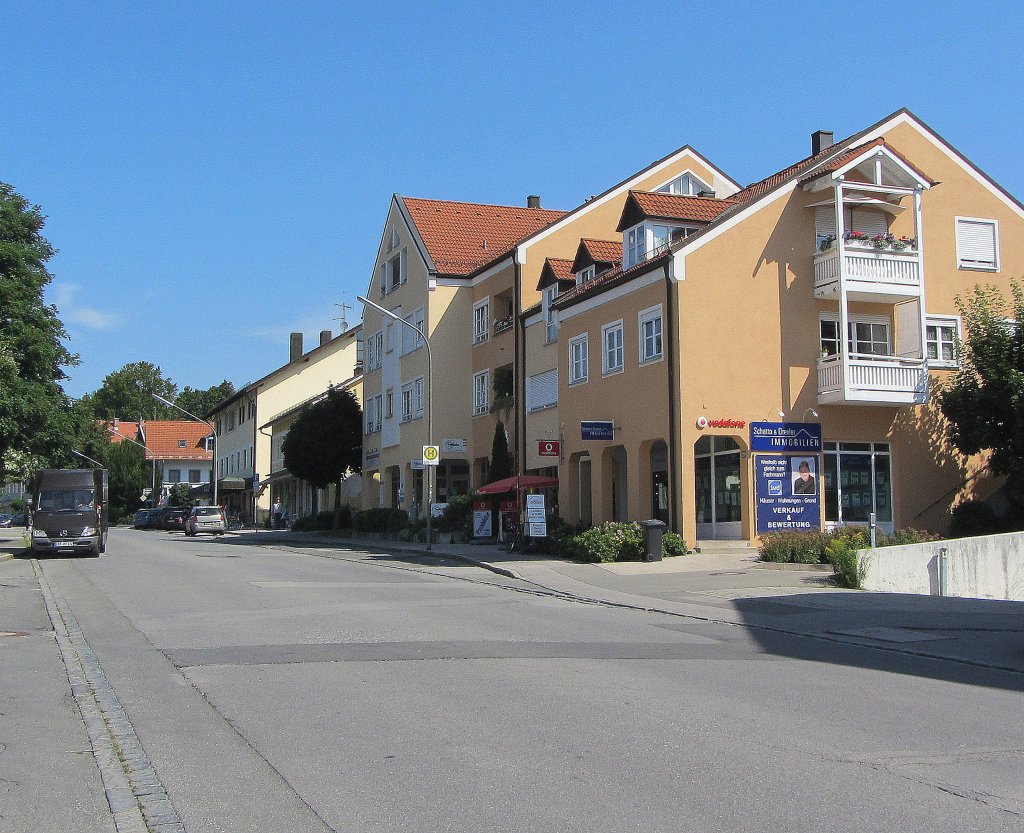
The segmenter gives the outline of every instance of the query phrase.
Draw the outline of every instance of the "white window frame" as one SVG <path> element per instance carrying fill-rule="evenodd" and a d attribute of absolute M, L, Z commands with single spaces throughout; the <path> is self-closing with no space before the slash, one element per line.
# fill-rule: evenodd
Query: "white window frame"
<path fill-rule="evenodd" d="M 579 286 L 595 278 L 596 274 L 596 265 L 592 264 L 576 273 L 576 285 Z"/>
<path fill-rule="evenodd" d="M 633 228 L 627 229 L 623 237 L 623 269 L 626 270 L 646 259 L 647 248 L 647 230 L 645 224 L 641 223 Z"/>
<path fill-rule="evenodd" d="M 389 253 L 400 246 L 400 240 L 397 227 L 393 225 L 390 230 L 389 243 L 387 250 Z"/>
<path fill-rule="evenodd" d="M 993 219 L 956 216 L 955 221 L 955 232 L 957 255 L 957 264 L 959 269 L 999 272 L 999 236 L 998 221 Z M 990 226 L 992 230 L 993 244 L 993 259 L 991 264 L 981 261 L 965 259 L 961 242 L 961 226 L 965 227 L 969 224 Z"/>
<path fill-rule="evenodd" d="M 847 323 L 848 352 L 851 357 L 869 359 L 873 356 L 882 355 L 890 357 L 894 357 L 893 344 L 893 322 L 884 316 L 864 315 L 849 315 Z M 886 331 L 887 349 L 886 354 L 864 353 L 858 353 L 856 349 L 857 343 L 855 336 L 856 330 L 856 324 L 883 325 Z M 839 324 L 839 316 L 834 314 L 822 314 L 819 319 L 819 346 L 821 342 L 821 322 L 830 321 Z M 837 336 L 841 328 L 837 326 Z M 836 353 L 830 355 L 840 355 Z"/>
<path fill-rule="evenodd" d="M 474 303 L 473 308 L 472 327 L 473 325 L 472 342 L 474 345 L 485 342 L 489 339 L 490 329 L 490 296 Z"/>
<path fill-rule="evenodd" d="M 388 419 L 393 419 L 393 388 L 388 388 L 385 394 L 384 405 L 384 417 Z"/>
<path fill-rule="evenodd" d="M 558 402 L 558 391 L 557 368 L 527 377 L 526 382 L 526 412 L 530 413 L 556 406 Z"/>
<path fill-rule="evenodd" d="M 490 369 L 473 374 L 473 416 L 477 416 L 486 414 L 490 412 Z"/>
<path fill-rule="evenodd" d="M 711 186 L 706 185 L 694 174 L 688 170 L 683 173 L 678 175 L 655 190 L 655 192 L 667 194 L 689 196 L 695 196 L 701 191 L 711 192 L 713 190 Z M 686 184 L 687 190 L 683 190 L 676 185 L 686 179 Z M 695 184 L 702 187 L 695 188 Z"/>
<path fill-rule="evenodd" d="M 401 355 L 406 355 L 414 352 L 422 348 L 424 343 L 423 338 L 411 327 L 402 327 L 402 350 Z M 425 331 L 425 312 L 422 306 L 403 319 L 409 324 L 417 328 L 421 331 Z"/>
<path fill-rule="evenodd" d="M 542 309 L 546 327 L 545 334 L 545 344 L 556 342 L 558 333 L 558 324 L 555 310 L 551 309 L 553 304 L 557 298 L 559 288 L 557 282 L 545 288 L 542 294 Z"/>
<path fill-rule="evenodd" d="M 958 346 L 961 339 L 961 320 L 959 316 L 927 315 L 925 325 L 925 354 L 929 368 L 945 368 L 954 369 L 959 366 L 957 354 Z M 953 359 L 943 359 L 942 354 L 942 345 L 951 343 L 953 347 Z M 930 328 L 936 328 L 936 338 L 932 339 L 927 335 Z M 936 358 L 929 358 L 929 349 L 933 344 L 935 348 Z M 941 331 L 951 332 L 952 340 L 942 338 Z"/>
<path fill-rule="evenodd" d="M 602 375 L 606 376 L 624 372 L 624 359 L 625 355 L 623 319 L 602 326 Z"/>
<path fill-rule="evenodd" d="M 589 379 L 589 353 L 588 334 L 584 333 L 573 338 L 568 343 L 568 379 L 570 385 L 585 384 Z"/>
<path fill-rule="evenodd" d="M 660 305 L 638 312 L 638 330 L 639 364 L 643 365 L 657 362 L 664 359 L 664 322 L 662 309 Z M 652 333 L 651 340 L 657 342 L 657 352 L 647 352 L 648 338 L 646 331 L 646 325 L 655 323 L 657 321 L 656 334 Z"/>
<path fill-rule="evenodd" d="M 400 422 L 405 423 L 414 420 L 414 390 L 413 383 L 409 382 L 401 387 L 401 413 Z"/>

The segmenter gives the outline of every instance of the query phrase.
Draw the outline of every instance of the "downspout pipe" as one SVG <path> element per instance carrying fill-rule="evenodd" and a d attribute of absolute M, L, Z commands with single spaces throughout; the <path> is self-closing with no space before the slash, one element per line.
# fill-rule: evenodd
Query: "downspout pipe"
<path fill-rule="evenodd" d="M 680 404 L 678 399 L 676 327 L 674 299 L 674 282 L 671 276 L 671 260 L 664 265 L 666 296 L 665 326 L 663 336 L 667 358 L 668 407 L 669 411 L 668 454 L 670 493 L 670 529 L 680 532 L 678 504 L 682 494 L 681 483 L 676 476 L 681 474 L 681 461 L 678 457 L 679 453 L 678 414 Z"/>

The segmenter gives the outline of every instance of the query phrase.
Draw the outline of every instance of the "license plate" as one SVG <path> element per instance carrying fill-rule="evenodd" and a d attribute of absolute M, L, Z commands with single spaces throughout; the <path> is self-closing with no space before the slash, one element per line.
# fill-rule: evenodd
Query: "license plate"
<path fill-rule="evenodd" d="M 67 541 L 57 541 L 53 543 L 53 546 L 58 547 L 73 547 L 75 542 Z"/>

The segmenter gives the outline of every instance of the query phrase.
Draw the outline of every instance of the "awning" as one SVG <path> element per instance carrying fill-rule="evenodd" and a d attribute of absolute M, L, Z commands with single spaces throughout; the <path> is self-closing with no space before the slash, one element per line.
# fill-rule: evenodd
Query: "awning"
<path fill-rule="evenodd" d="M 218 492 L 237 491 L 243 491 L 248 487 L 247 478 L 229 477 L 218 479 Z"/>
<path fill-rule="evenodd" d="M 270 484 L 287 478 L 292 477 L 291 472 L 286 469 L 283 469 L 272 473 L 260 481 L 257 494 L 262 495 Z"/>
<path fill-rule="evenodd" d="M 558 478 L 535 475 L 521 475 L 493 482 L 477 489 L 475 493 L 479 495 L 500 494 L 521 491 L 532 488 L 549 488 L 558 486 Z"/>

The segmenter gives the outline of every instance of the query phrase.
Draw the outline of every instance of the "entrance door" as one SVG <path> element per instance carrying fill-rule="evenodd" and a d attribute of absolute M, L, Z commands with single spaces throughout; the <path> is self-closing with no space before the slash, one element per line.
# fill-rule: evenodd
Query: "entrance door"
<path fill-rule="evenodd" d="M 742 503 L 740 489 L 740 457 L 739 446 L 733 438 L 725 437 L 703 436 L 695 444 L 695 490 L 697 534 L 699 540 L 739 540 L 742 534 Z"/>

